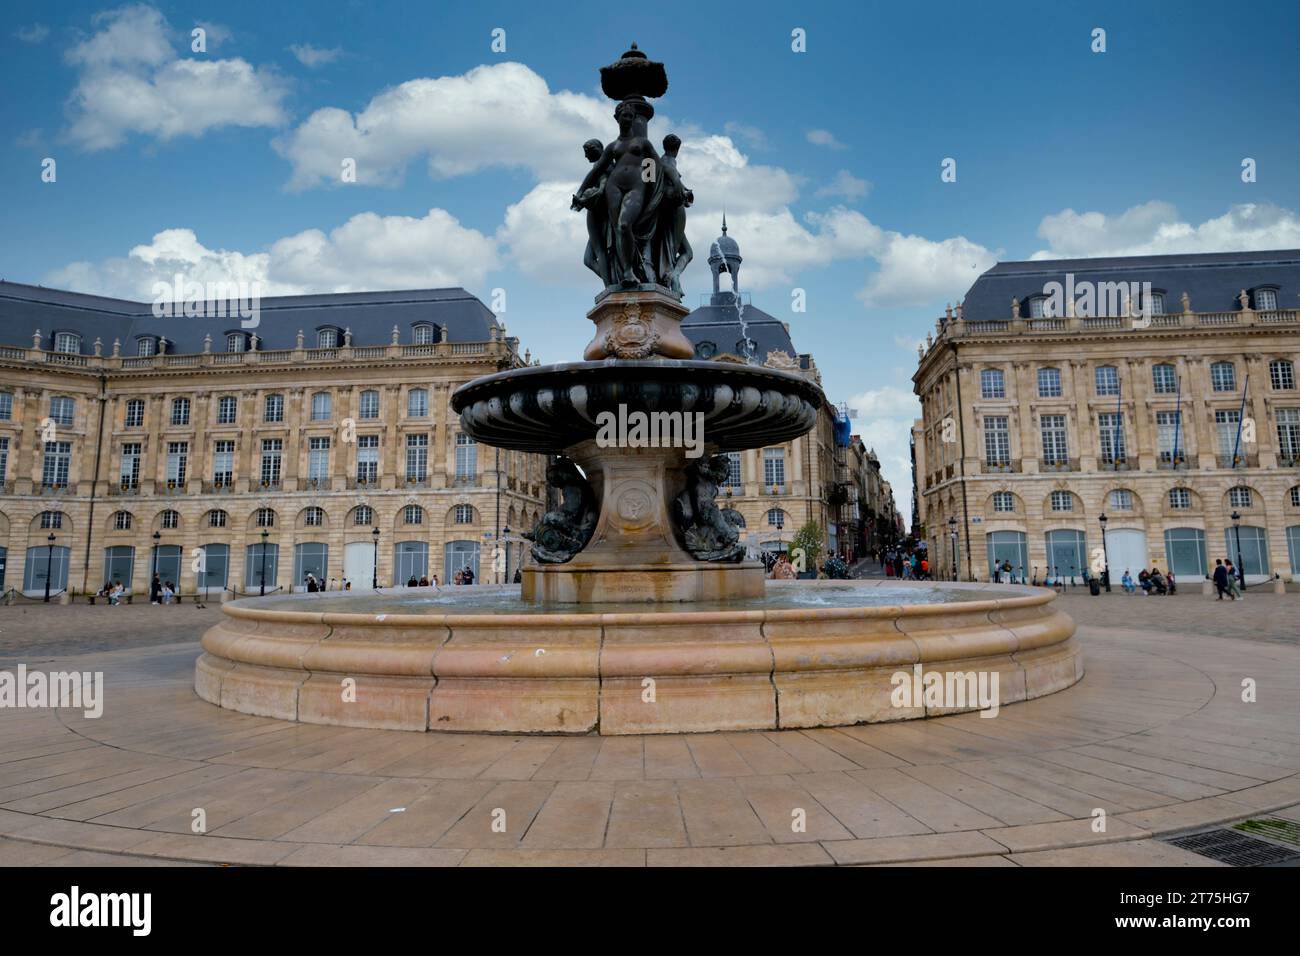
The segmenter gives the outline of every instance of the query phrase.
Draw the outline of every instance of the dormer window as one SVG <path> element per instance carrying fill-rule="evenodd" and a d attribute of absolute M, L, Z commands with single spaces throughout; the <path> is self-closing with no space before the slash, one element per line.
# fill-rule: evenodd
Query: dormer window
<path fill-rule="evenodd" d="M 695 351 L 698 358 L 707 360 L 712 358 L 716 355 L 717 347 L 715 343 L 710 341 L 702 341 L 696 345 Z"/>
<path fill-rule="evenodd" d="M 1269 289 L 1258 289 L 1254 291 L 1255 303 L 1255 310 L 1263 312 L 1277 311 L 1277 294 L 1275 289 L 1267 288 Z"/>
<path fill-rule="evenodd" d="M 329 349 L 338 348 L 340 339 L 338 330 L 334 328 L 327 328 L 318 330 L 318 336 L 317 347 L 321 349 Z"/>
<path fill-rule="evenodd" d="M 414 344 L 419 345 L 434 344 L 434 328 L 432 324 L 422 323 L 413 327 Z"/>
<path fill-rule="evenodd" d="M 1029 299 L 1029 314 L 1031 318 L 1042 318 L 1046 317 L 1046 310 L 1045 308 L 1046 298 L 1042 296 L 1037 296 Z"/>
<path fill-rule="evenodd" d="M 139 339 L 137 346 L 137 356 L 146 357 L 155 355 L 157 351 L 157 343 L 155 338 L 146 336 Z"/>
<path fill-rule="evenodd" d="M 1151 292 L 1148 305 L 1149 305 L 1148 314 L 1153 315 L 1162 315 L 1165 313 L 1164 302 L 1164 292 Z"/>
<path fill-rule="evenodd" d="M 246 339 L 244 333 L 237 332 L 226 335 L 226 352 L 242 352 L 246 350 Z"/>
<path fill-rule="evenodd" d="M 55 340 L 55 351 L 59 353 L 70 354 L 80 354 L 81 348 L 81 337 L 75 333 L 65 332 L 56 333 Z"/>

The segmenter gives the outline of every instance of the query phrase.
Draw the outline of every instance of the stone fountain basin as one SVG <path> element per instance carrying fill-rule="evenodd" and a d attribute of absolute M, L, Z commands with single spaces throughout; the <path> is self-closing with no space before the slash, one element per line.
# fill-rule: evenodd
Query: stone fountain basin
<path fill-rule="evenodd" d="M 821 727 L 907 719 L 971 710 L 977 706 L 896 706 L 892 698 L 899 673 L 997 672 L 1001 705 L 1031 699 L 1069 687 L 1084 675 L 1073 619 L 1053 606 L 1053 591 L 1019 586 L 952 583 L 937 586 L 891 581 L 768 582 L 767 595 L 752 608 L 695 606 L 611 611 L 525 610 L 514 586 L 465 588 L 481 606 L 460 613 L 410 597 L 414 592 L 328 596 L 330 610 L 312 609 L 312 596 L 249 599 L 223 605 L 225 618 L 203 636 L 194 689 L 202 699 L 233 711 L 309 723 L 410 730 L 613 735 Z M 493 609 L 494 596 L 520 614 Z M 332 610 L 355 600 L 357 612 Z M 912 596 L 935 603 L 905 603 Z M 862 605 L 845 606 L 857 593 Z"/>
<path fill-rule="evenodd" d="M 719 451 L 739 450 L 784 442 L 803 435 L 813 427 L 823 399 L 819 386 L 793 372 L 728 362 L 653 358 L 642 360 L 611 359 L 520 368 L 478 378 L 455 390 L 450 401 L 460 416 L 462 429 L 477 440 L 493 446 L 531 452 L 555 452 L 596 438 L 596 417 L 605 410 L 617 414 L 621 404 L 629 411 L 704 413 L 704 440 Z"/>

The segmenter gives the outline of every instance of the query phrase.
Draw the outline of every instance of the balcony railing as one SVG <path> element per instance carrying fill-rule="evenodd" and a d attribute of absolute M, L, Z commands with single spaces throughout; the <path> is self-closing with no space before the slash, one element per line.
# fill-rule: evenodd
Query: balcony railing
<path fill-rule="evenodd" d="M 1001 473 L 1018 473 L 1022 470 L 1020 461 L 1003 461 L 993 462 L 987 461 L 983 463 L 983 472 L 988 474 Z"/>
<path fill-rule="evenodd" d="M 1079 460 L 1076 458 L 1068 458 L 1070 459 L 1050 460 L 1044 459 L 1040 460 L 1039 468 L 1040 472 L 1070 472 L 1079 470 Z"/>
<path fill-rule="evenodd" d="M 107 489 L 108 496 L 113 497 L 122 496 L 127 497 L 140 495 L 139 483 L 135 481 L 123 481 L 116 484 L 111 484 Z"/>
<path fill-rule="evenodd" d="M 1218 468 L 1227 469 L 1249 467 L 1258 467 L 1259 463 L 1259 459 L 1257 454 L 1239 454 L 1234 457 L 1233 455 L 1216 455 L 1216 464 Z"/>
<path fill-rule="evenodd" d="M 233 476 L 203 482 L 203 492 L 206 494 L 230 494 L 234 493 L 235 484 Z"/>

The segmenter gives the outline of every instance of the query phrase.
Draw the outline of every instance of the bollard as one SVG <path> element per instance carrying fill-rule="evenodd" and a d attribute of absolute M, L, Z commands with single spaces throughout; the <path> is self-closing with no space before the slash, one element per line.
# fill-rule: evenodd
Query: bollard
<path fill-rule="evenodd" d="M 1286 582 L 1279 577 L 1275 577 L 1273 580 L 1273 590 L 1275 594 L 1286 594 Z"/>
<path fill-rule="evenodd" d="M 1207 578 L 1202 583 L 1202 594 L 1212 596 L 1215 594 L 1216 590 L 1212 580 Z"/>

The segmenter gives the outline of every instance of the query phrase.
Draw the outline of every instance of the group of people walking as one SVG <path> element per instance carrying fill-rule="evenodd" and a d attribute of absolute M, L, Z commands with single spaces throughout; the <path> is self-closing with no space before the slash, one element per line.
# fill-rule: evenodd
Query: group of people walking
<path fill-rule="evenodd" d="M 1218 600 L 1224 600 L 1225 593 L 1233 602 L 1243 597 L 1241 590 L 1239 576 L 1231 560 L 1225 559 L 1216 559 L 1216 565 L 1212 577 L 1215 587 Z"/>
<path fill-rule="evenodd" d="M 887 577 L 894 577 L 907 580 L 932 580 L 931 566 L 926 552 L 919 550 L 889 549 L 883 553 L 882 562 Z"/>

